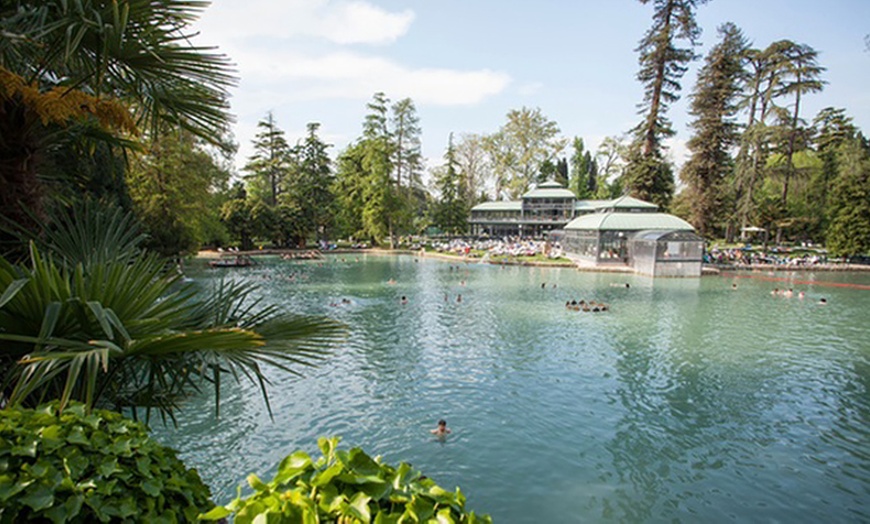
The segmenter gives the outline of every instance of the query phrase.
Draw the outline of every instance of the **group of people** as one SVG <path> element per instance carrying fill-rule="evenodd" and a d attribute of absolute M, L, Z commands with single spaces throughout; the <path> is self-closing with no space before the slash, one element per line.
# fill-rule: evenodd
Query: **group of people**
<path fill-rule="evenodd" d="M 539 254 L 544 254 L 551 258 L 557 258 L 562 256 L 563 251 L 558 242 L 525 239 L 517 237 L 510 237 L 502 239 L 470 240 L 453 239 L 448 242 L 436 242 L 431 245 L 437 252 L 448 252 L 467 256 L 471 251 L 484 251 L 493 256 L 533 256 Z"/>
<path fill-rule="evenodd" d="M 713 248 L 705 253 L 704 257 L 706 263 L 725 265 L 747 266 L 768 265 L 786 266 L 790 267 L 823 265 L 829 263 L 825 254 L 803 254 L 799 255 L 773 250 L 769 252 L 761 251 L 751 251 L 747 249 L 730 248 L 726 249 Z"/>
<path fill-rule="evenodd" d="M 792 288 L 784 289 L 775 288 L 769 293 L 773 296 L 776 296 L 788 298 L 791 298 L 795 296 L 801 300 L 805 299 L 806 296 L 804 291 L 798 291 L 796 294 Z M 827 305 L 827 300 L 825 297 L 821 297 L 818 303 L 821 305 Z"/>
<path fill-rule="evenodd" d="M 592 312 L 598 312 L 609 311 L 610 306 L 605 303 L 593 301 L 586 302 L 586 301 L 582 299 L 578 301 L 576 300 L 567 301 L 565 305 L 566 309 L 575 311 Z"/>

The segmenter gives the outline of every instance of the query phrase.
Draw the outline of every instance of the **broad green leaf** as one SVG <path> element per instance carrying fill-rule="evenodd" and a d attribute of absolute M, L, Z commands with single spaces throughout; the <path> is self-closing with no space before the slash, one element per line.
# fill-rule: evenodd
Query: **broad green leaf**
<path fill-rule="evenodd" d="M 158 478 L 153 478 L 145 480 L 141 483 L 141 487 L 144 492 L 149 495 L 154 497 L 158 497 L 163 489 L 163 482 Z"/>
<path fill-rule="evenodd" d="M 311 457 L 305 452 L 300 450 L 284 458 L 279 465 L 277 474 L 274 480 L 278 485 L 283 484 L 305 470 L 310 468 L 312 464 Z"/>
<path fill-rule="evenodd" d="M 54 491 L 49 487 L 42 484 L 33 484 L 26 490 L 24 495 L 20 497 L 19 501 L 20 503 L 30 507 L 33 511 L 41 511 L 51 506 L 54 501 Z"/>
<path fill-rule="evenodd" d="M 251 474 L 247 476 L 247 481 L 251 488 L 257 491 L 269 491 L 269 486 L 261 481 L 255 474 Z"/>
<path fill-rule="evenodd" d="M 434 503 L 419 496 L 414 496 L 406 507 L 406 513 L 414 518 L 419 522 L 423 522 L 431 518 L 434 514 Z"/>
<path fill-rule="evenodd" d="M 5 501 L 23 491 L 32 481 L 28 482 L 14 482 L 12 475 L 0 475 L 0 501 Z"/>
<path fill-rule="evenodd" d="M 365 494 L 360 492 L 357 492 L 348 503 L 346 507 L 347 514 L 364 522 L 371 522 L 371 513 L 368 504 L 371 498 Z"/>
<path fill-rule="evenodd" d="M 84 446 L 90 445 L 90 441 L 80 426 L 75 426 L 69 433 L 66 438 L 66 441 L 71 444 L 76 444 Z"/>
<path fill-rule="evenodd" d="M 453 517 L 450 508 L 441 508 L 436 514 L 434 519 L 437 524 L 456 524 L 456 521 Z"/>
<path fill-rule="evenodd" d="M 216 506 L 211 510 L 203 514 L 199 514 L 199 519 L 202 520 L 212 521 L 224 519 L 233 514 L 230 510 L 223 506 Z"/>

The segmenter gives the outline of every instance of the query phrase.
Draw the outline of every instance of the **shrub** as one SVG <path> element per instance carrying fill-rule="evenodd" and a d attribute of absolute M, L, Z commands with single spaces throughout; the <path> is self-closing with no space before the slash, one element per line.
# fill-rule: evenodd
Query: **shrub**
<path fill-rule="evenodd" d="M 322 523 L 374 523 L 378 524 L 431 523 L 482 524 L 491 522 L 491 518 L 464 511 L 465 497 L 458 488 L 453 492 L 446 491 L 404 462 L 395 468 L 371 458 L 360 449 L 337 450 L 338 438 L 320 438 L 318 444 L 323 456 L 314 462 L 306 452 L 298 451 L 283 459 L 273 480 L 267 484 L 252 474 L 247 480 L 254 493 L 244 499 L 240 496 L 225 507 L 217 507 L 201 517 L 205 520 L 219 520 L 234 514 L 234 524 L 248 524 L 253 522 Z"/>
<path fill-rule="evenodd" d="M 32 410 L 8 408 L 0 411 L 0 522 L 51 521 L 55 523 L 109 521 L 164 522 L 195 521 L 198 514 L 214 507 L 209 490 L 194 469 L 187 469 L 172 449 L 162 446 L 148 436 L 146 426 L 129 420 L 114 412 L 96 410 L 88 414 L 84 406 L 75 402 L 59 413 L 57 402 Z"/>

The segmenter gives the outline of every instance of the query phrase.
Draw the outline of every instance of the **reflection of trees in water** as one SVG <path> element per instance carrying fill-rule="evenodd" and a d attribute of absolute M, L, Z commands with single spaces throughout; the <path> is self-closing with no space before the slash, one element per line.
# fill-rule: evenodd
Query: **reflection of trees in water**
<path fill-rule="evenodd" d="M 688 508 L 701 504 L 706 492 L 698 487 L 709 479 L 709 472 L 740 461 L 745 455 L 740 449 L 746 445 L 745 427 L 769 407 L 769 402 L 758 395 L 765 378 L 743 370 L 735 370 L 707 357 L 712 348 L 705 349 L 704 336 L 716 327 L 706 325 L 712 317 L 698 302 L 675 304 L 671 301 L 657 301 L 649 316 L 613 334 L 617 358 L 615 366 L 620 384 L 614 395 L 625 410 L 623 417 L 617 424 L 615 437 L 606 445 L 614 460 L 612 465 L 620 486 L 613 501 L 602 508 L 603 516 L 630 521 L 685 515 Z M 756 446 L 764 428 L 754 428 L 751 437 Z"/>

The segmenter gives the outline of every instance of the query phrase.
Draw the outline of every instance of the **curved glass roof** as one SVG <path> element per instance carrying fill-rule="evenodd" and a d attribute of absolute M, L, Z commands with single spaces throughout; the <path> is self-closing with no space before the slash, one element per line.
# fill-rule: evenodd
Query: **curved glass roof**
<path fill-rule="evenodd" d="M 664 213 L 608 212 L 610 213 L 597 213 L 584 215 L 574 219 L 565 226 L 565 230 L 605 230 L 628 231 L 659 230 L 694 231 L 693 226 L 679 217 Z"/>

